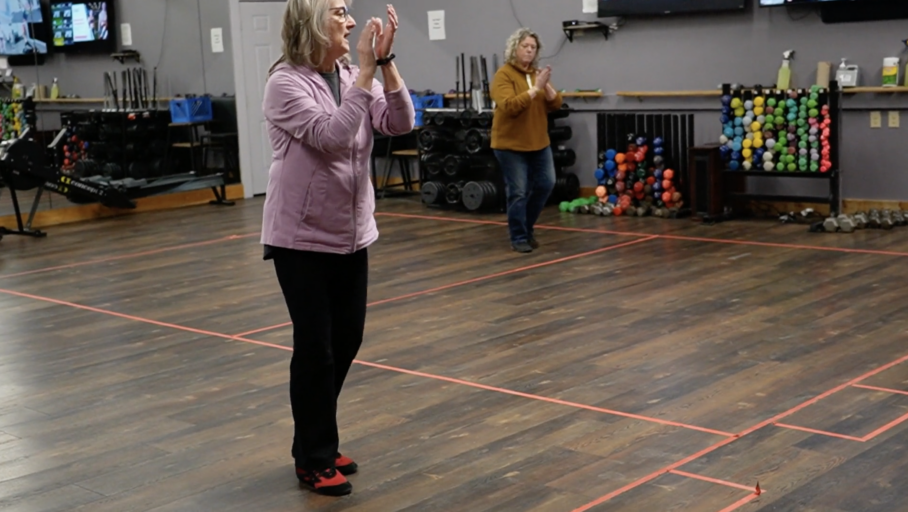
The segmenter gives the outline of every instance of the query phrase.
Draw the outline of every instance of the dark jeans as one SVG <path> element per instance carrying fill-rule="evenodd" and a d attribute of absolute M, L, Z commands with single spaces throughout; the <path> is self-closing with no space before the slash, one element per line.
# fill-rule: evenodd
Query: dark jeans
<path fill-rule="evenodd" d="M 290 399 L 295 428 L 292 453 L 298 467 L 311 470 L 333 468 L 339 448 L 339 439 L 336 414 L 338 398 L 348 372 L 362 344 L 366 312 L 368 271 L 368 257 L 366 249 L 347 255 L 276 249 L 274 253 L 274 264 L 293 325 L 293 353 L 290 364 Z"/>
<path fill-rule="evenodd" d="M 493 151 L 499 163 L 505 180 L 507 196 L 507 210 L 510 238 L 512 243 L 526 242 L 533 237 L 533 229 L 554 188 L 556 177 L 551 146 L 542 150 L 531 152 L 521 152 L 498 150 Z"/>

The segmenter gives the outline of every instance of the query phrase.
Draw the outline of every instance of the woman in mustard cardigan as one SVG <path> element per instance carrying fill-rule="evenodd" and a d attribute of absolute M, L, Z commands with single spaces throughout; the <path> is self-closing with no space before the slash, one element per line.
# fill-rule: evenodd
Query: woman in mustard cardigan
<path fill-rule="evenodd" d="M 539 69 L 538 61 L 542 46 L 540 37 L 528 29 L 522 28 L 511 35 L 507 42 L 503 67 L 495 74 L 491 89 L 491 95 L 496 104 L 491 135 L 491 146 L 500 165 L 506 184 L 509 232 L 512 248 L 517 252 L 528 253 L 539 247 L 533 228 L 555 185 L 555 169 L 548 131 L 548 113 L 562 107 L 562 95 L 550 84 L 551 66 Z"/>

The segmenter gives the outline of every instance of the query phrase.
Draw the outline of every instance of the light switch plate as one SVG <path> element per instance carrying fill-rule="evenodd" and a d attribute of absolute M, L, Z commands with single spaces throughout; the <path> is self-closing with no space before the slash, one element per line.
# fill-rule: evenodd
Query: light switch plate
<path fill-rule="evenodd" d="M 222 28 L 211 28 L 211 35 L 212 53 L 224 53 L 223 32 Z"/>
<path fill-rule="evenodd" d="M 128 23 L 122 23 L 120 28 L 121 32 L 122 46 L 132 46 L 133 43 L 131 29 L 131 25 Z"/>
<path fill-rule="evenodd" d="M 900 111 L 889 111 L 889 128 L 900 128 Z"/>
<path fill-rule="evenodd" d="M 870 123 L 871 128 L 882 128 L 882 117 L 881 112 L 877 111 L 873 111 L 870 115 L 871 118 Z"/>

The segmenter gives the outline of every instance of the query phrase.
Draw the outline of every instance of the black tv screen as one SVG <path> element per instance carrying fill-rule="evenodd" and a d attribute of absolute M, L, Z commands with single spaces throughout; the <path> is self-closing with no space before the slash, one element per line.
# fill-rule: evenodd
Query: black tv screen
<path fill-rule="evenodd" d="M 48 50 L 47 44 L 44 40 L 43 14 L 40 0 L 0 0 L 0 55 L 9 56 L 18 56 L 36 53 L 41 54 L 46 54 Z"/>
<path fill-rule="evenodd" d="M 762 7 L 772 7 L 790 5 L 816 5 L 832 3 L 854 2 L 858 3 L 862 3 L 863 0 L 759 0 L 759 5 Z"/>
<path fill-rule="evenodd" d="M 599 0 L 598 7 L 598 17 L 618 17 L 668 15 L 687 13 L 699 13 L 733 11 L 741 11 L 745 9 L 746 0 Z"/>
<path fill-rule="evenodd" d="M 52 0 L 50 7 L 53 36 L 52 38 L 53 46 L 57 51 L 68 52 L 104 52 L 111 51 L 116 47 L 112 31 L 113 23 L 113 1 L 68 1 Z"/>

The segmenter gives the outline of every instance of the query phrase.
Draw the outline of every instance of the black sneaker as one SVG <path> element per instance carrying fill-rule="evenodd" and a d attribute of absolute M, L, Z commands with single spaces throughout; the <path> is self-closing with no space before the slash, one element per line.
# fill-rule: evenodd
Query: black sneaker
<path fill-rule="evenodd" d="M 521 253 L 529 253 L 533 251 L 533 247 L 527 242 L 518 242 L 516 243 L 512 243 L 512 247 L 514 251 Z"/>

